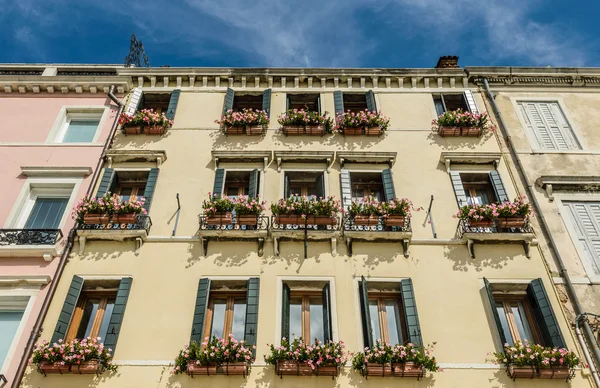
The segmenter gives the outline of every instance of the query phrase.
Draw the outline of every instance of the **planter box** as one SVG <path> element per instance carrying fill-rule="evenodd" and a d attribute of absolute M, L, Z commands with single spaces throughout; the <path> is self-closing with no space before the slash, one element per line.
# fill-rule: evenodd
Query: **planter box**
<path fill-rule="evenodd" d="M 243 362 L 235 362 L 233 363 L 228 363 L 220 365 L 217 369 L 217 373 L 221 373 L 228 376 L 247 376 L 248 370 L 248 364 Z"/>
<path fill-rule="evenodd" d="M 232 224 L 232 213 L 230 212 L 227 212 L 223 213 L 216 213 L 214 216 L 206 218 L 206 223 L 209 225 L 225 225 Z"/>
<path fill-rule="evenodd" d="M 379 224 L 379 217 L 377 216 L 359 215 L 355 215 L 352 220 L 354 225 L 367 226 L 371 226 L 375 225 L 375 226 Z"/>
<path fill-rule="evenodd" d="M 196 361 L 188 361 L 187 370 L 188 375 L 192 376 L 197 375 L 201 375 L 205 376 L 216 375 L 217 373 L 217 364 L 206 365 L 204 366 L 196 363 Z"/>
<path fill-rule="evenodd" d="M 38 365 L 38 371 L 44 375 L 49 374 L 62 374 L 69 373 L 70 371 L 71 366 L 69 365 L 60 365 L 60 363 L 56 363 L 42 362 L 42 363 Z"/>
<path fill-rule="evenodd" d="M 187 371 L 188 375 L 193 376 L 204 376 L 223 375 L 232 376 L 236 375 L 241 376 L 247 376 L 248 370 L 248 364 L 244 362 L 239 362 L 222 364 L 218 364 L 214 363 L 207 365 L 201 365 L 196 363 L 196 361 L 188 361 L 187 367 Z"/>
<path fill-rule="evenodd" d="M 344 136 L 359 136 L 363 134 L 363 128 L 361 127 L 345 127 L 341 129 Z"/>
<path fill-rule="evenodd" d="M 291 360 L 287 361 L 278 361 L 276 367 L 276 374 L 280 376 L 288 375 L 289 376 L 309 376 L 313 374 L 312 368 L 305 362 L 301 362 Z"/>
<path fill-rule="evenodd" d="M 498 218 L 497 223 L 497 227 L 502 229 L 509 228 L 524 228 L 527 221 L 527 217 L 525 216 L 513 216 L 515 217 L 510 217 Z"/>
<path fill-rule="evenodd" d="M 317 366 L 315 371 L 315 375 L 320 376 L 337 377 L 339 374 L 339 368 L 335 365 L 324 365 L 322 366 Z"/>
<path fill-rule="evenodd" d="M 481 136 L 482 132 L 482 128 L 478 127 L 469 127 L 465 128 L 455 127 L 440 127 L 438 130 L 438 134 L 443 137 L 457 137 L 462 136 L 473 137 L 477 137 Z"/>
<path fill-rule="evenodd" d="M 75 364 L 71 366 L 71 372 L 75 374 L 99 374 L 101 371 L 101 365 L 98 360 L 91 360 L 89 361 L 83 362 L 80 364 Z"/>
<path fill-rule="evenodd" d="M 246 135 L 253 136 L 258 135 L 262 135 L 264 131 L 263 127 L 259 125 L 255 126 L 246 126 Z"/>
<path fill-rule="evenodd" d="M 334 225 L 337 223 L 337 219 L 332 217 L 324 216 L 307 216 L 303 219 L 301 215 L 277 215 L 275 221 L 277 224 L 281 224 L 286 225 L 286 224 L 299 225 L 305 225 L 303 224 L 312 225 Z"/>
<path fill-rule="evenodd" d="M 386 217 L 384 217 L 384 225 L 387 227 L 395 226 L 396 227 L 404 227 L 406 222 L 406 216 L 398 215 L 389 215 Z"/>
<path fill-rule="evenodd" d="M 382 364 L 367 364 L 366 369 L 366 375 L 369 377 L 415 377 L 419 378 L 424 376 L 424 369 L 422 365 L 416 365 L 410 361 L 406 363 Z"/>
<path fill-rule="evenodd" d="M 532 379 L 537 377 L 537 369 L 533 366 L 525 366 L 521 367 L 510 365 L 507 369 L 507 375 L 513 379 L 522 378 Z"/>
<path fill-rule="evenodd" d="M 162 135 L 166 132 L 166 128 L 163 126 L 156 125 L 154 126 L 149 126 L 144 128 L 144 133 L 150 135 Z"/>
<path fill-rule="evenodd" d="M 236 217 L 236 220 L 237 224 L 242 225 L 257 225 L 258 221 L 258 216 L 254 215 L 241 215 Z"/>
<path fill-rule="evenodd" d="M 225 134 L 230 135 L 239 135 L 244 134 L 245 130 L 245 127 L 243 126 L 234 126 L 230 127 L 226 127 L 225 130 Z"/>
<path fill-rule="evenodd" d="M 323 136 L 325 133 L 325 126 L 323 125 L 309 125 L 308 127 L 307 125 L 305 131 L 306 135 L 315 136 Z"/>
<path fill-rule="evenodd" d="M 140 126 L 126 126 L 128 127 L 123 127 L 123 132 L 124 130 L 125 134 L 130 135 L 141 134 L 142 132 L 142 127 Z"/>
<path fill-rule="evenodd" d="M 366 127 L 365 130 L 365 135 L 370 136 L 377 136 L 381 135 L 382 132 L 381 127 L 377 126 L 378 127 Z"/>
<path fill-rule="evenodd" d="M 83 219 L 83 223 L 89 225 L 104 224 L 108 224 L 110 220 L 110 218 L 108 214 L 85 214 Z"/>
<path fill-rule="evenodd" d="M 137 218 L 137 214 L 135 213 L 129 213 L 127 214 L 116 214 L 112 216 L 112 220 L 114 223 L 125 224 L 132 224 L 136 222 Z"/>
<path fill-rule="evenodd" d="M 473 137 L 477 137 L 481 136 L 483 132 L 482 128 L 478 127 L 470 127 L 466 128 L 463 128 L 462 131 L 462 136 Z"/>
<path fill-rule="evenodd" d="M 288 126 L 283 126 L 282 131 L 284 135 L 302 135 L 306 132 L 305 131 L 303 126 L 290 125 Z"/>
<path fill-rule="evenodd" d="M 468 223 L 469 227 L 474 228 L 488 228 L 493 227 L 494 222 L 490 219 L 482 219 L 480 220 L 469 220 Z"/>
<path fill-rule="evenodd" d="M 564 380 L 570 379 L 572 375 L 572 370 L 567 367 L 554 366 L 547 368 L 539 368 L 539 377 L 542 379 L 566 379 Z"/>

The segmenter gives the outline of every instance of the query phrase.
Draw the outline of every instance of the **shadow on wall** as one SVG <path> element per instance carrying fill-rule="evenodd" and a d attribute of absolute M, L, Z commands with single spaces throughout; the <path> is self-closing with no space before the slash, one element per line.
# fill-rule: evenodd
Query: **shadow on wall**
<path fill-rule="evenodd" d="M 95 261 L 106 260 L 112 260 L 117 259 L 125 253 L 135 253 L 136 243 L 135 241 L 122 241 L 124 242 L 113 241 L 110 245 L 104 244 L 97 244 L 93 241 L 87 241 L 83 254 L 79 255 L 79 246 L 77 243 L 72 252 L 76 254 L 71 260 L 77 259 L 82 260 L 91 260 Z M 110 246 L 110 250 L 103 249 L 99 250 L 96 248 Z M 118 248 L 113 244 L 119 244 Z"/>
<path fill-rule="evenodd" d="M 476 150 L 484 143 L 491 139 L 494 135 L 492 131 L 487 131 L 480 137 L 467 137 L 463 136 L 455 137 L 442 137 L 433 132 L 429 133 L 426 139 L 430 140 L 430 145 L 435 145 L 444 150 L 460 150 L 469 149 Z"/>
<path fill-rule="evenodd" d="M 91 374 L 77 375 L 79 374 L 59 375 L 49 375 L 45 377 L 43 374 L 37 372 L 35 366 L 28 367 L 22 380 L 20 387 L 25 388 L 40 388 L 44 387 L 53 388 L 62 388 L 66 386 L 73 387 L 88 387 L 92 388 L 102 386 L 106 386 L 110 380 L 117 381 L 117 379 L 121 377 L 119 370 L 111 372 L 105 372 L 98 376 Z"/>
<path fill-rule="evenodd" d="M 404 251 L 401 242 L 367 242 L 363 243 L 359 242 L 353 242 L 353 259 L 359 262 L 363 262 L 365 267 L 371 271 L 381 264 L 390 264 L 402 260 L 410 260 L 414 262 L 415 259 L 410 255 L 408 259 L 404 257 Z"/>
<path fill-rule="evenodd" d="M 115 141 L 113 143 L 112 148 L 117 150 L 122 149 L 147 149 L 149 145 L 155 144 L 168 137 L 171 136 L 172 129 L 167 130 L 165 134 L 161 135 L 126 135 L 122 133 L 120 129 L 117 129 L 117 133 L 115 137 Z"/>
<path fill-rule="evenodd" d="M 211 261 L 218 267 L 241 267 L 249 262 L 250 257 L 255 256 L 257 250 L 256 243 L 252 242 L 239 242 L 227 241 L 227 248 L 224 249 L 223 242 L 209 241 L 208 246 L 207 255 L 205 258 L 202 254 L 202 247 L 200 242 L 193 243 L 189 244 L 187 249 L 188 253 L 187 263 L 185 269 L 190 268 L 202 262 Z M 242 244 L 247 246 L 247 250 L 242 249 Z"/>
<path fill-rule="evenodd" d="M 472 259 L 468 252 L 466 245 L 454 246 L 449 246 L 444 248 L 444 256 L 448 259 L 453 262 L 453 270 L 458 271 L 468 272 L 471 268 L 480 273 L 485 268 L 501 269 L 507 265 L 509 261 L 513 261 L 516 256 L 522 256 L 522 260 L 529 260 L 524 256 L 523 247 L 518 244 L 475 244 L 474 248 L 476 257 Z"/>

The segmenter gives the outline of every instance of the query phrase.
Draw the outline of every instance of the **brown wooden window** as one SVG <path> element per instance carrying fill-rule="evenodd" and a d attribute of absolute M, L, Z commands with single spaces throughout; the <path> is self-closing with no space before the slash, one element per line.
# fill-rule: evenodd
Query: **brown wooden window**
<path fill-rule="evenodd" d="M 352 199 L 359 201 L 365 197 L 370 196 L 374 197 L 380 201 L 384 200 L 384 192 L 382 178 L 380 172 L 370 173 L 356 173 L 352 172 L 351 174 Z"/>
<path fill-rule="evenodd" d="M 250 177 L 251 171 L 235 171 L 227 170 L 226 177 L 224 187 L 224 192 L 227 197 L 233 198 L 246 195 L 249 195 Z"/>
<path fill-rule="evenodd" d="M 440 115 L 448 111 L 454 111 L 460 109 L 465 112 L 469 112 L 470 110 L 466 100 L 464 94 L 449 94 L 437 95 L 433 97 L 436 110 L 437 114 Z"/>
<path fill-rule="evenodd" d="M 323 300 L 321 292 L 308 292 L 292 291 L 290 295 L 290 334 L 292 338 L 301 336 L 305 339 L 325 341 L 324 331 L 323 312 Z"/>
<path fill-rule="evenodd" d="M 143 197 L 147 183 L 148 175 L 148 171 L 117 171 L 116 183 L 114 193 L 120 196 L 123 201 L 127 201 L 132 198 L 136 198 Z"/>
<path fill-rule="evenodd" d="M 285 173 L 285 197 L 288 198 L 293 196 L 316 197 L 325 197 L 324 182 L 324 174 L 320 172 L 290 171 Z"/>
<path fill-rule="evenodd" d="M 296 109 L 300 110 L 303 109 L 306 111 L 316 112 L 320 112 L 320 95 L 315 93 L 311 94 L 287 94 L 287 109 Z"/>
<path fill-rule="evenodd" d="M 65 340 L 70 341 L 74 339 L 81 339 L 89 337 L 101 337 L 103 341 L 106 337 L 109 324 L 116 298 L 117 290 L 110 290 L 108 291 L 83 291 L 73 314 L 69 328 Z"/>
<path fill-rule="evenodd" d="M 263 94 L 255 95 L 241 95 L 235 94 L 234 98 L 233 107 L 232 106 L 233 111 L 241 111 L 244 109 L 263 110 Z"/>
<path fill-rule="evenodd" d="M 392 293 L 394 294 L 387 293 L 380 295 L 370 292 L 368 297 L 369 307 L 369 313 L 371 321 L 371 327 L 374 341 L 379 340 L 392 345 L 403 344 L 405 339 L 408 337 L 404 323 L 402 303 L 400 294 Z"/>
<path fill-rule="evenodd" d="M 544 341 L 539 328 L 536 322 L 533 310 L 526 295 L 500 295 L 494 294 L 494 299 L 496 303 L 495 307 L 498 314 L 504 335 L 508 343 L 512 345 L 517 341 L 522 341 L 527 340 L 532 343 L 543 344 Z"/>
<path fill-rule="evenodd" d="M 366 95 L 362 93 L 358 94 L 347 93 L 343 92 L 343 98 L 344 110 L 354 112 L 354 113 L 368 109 Z"/>
<path fill-rule="evenodd" d="M 232 334 L 237 340 L 243 340 L 245 335 L 246 303 L 246 292 L 211 292 L 207 310 L 206 321 L 204 328 L 204 338 L 215 336 L 219 338 L 225 338 Z"/>
<path fill-rule="evenodd" d="M 467 198 L 467 203 L 470 205 L 476 204 L 481 205 L 498 202 L 491 183 L 489 179 L 489 174 L 470 173 L 468 174 L 461 174 L 461 178 Z"/>
<path fill-rule="evenodd" d="M 152 109 L 158 113 L 167 113 L 168 107 L 170 101 L 171 93 L 143 93 L 142 97 L 142 101 L 139 109 Z"/>

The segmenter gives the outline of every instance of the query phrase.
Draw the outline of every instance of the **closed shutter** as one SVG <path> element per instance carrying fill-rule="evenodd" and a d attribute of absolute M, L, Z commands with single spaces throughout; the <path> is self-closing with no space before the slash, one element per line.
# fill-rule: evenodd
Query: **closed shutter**
<path fill-rule="evenodd" d="M 347 169 L 341 169 L 340 174 L 340 178 L 341 196 L 344 210 L 346 212 L 352 201 L 351 175 Z"/>
<path fill-rule="evenodd" d="M 546 346 L 557 347 L 561 348 L 566 346 L 559 326 L 547 294 L 543 285 L 542 279 L 540 278 L 531 282 L 527 288 L 527 293 L 535 313 L 537 322 L 542 332 Z"/>
<path fill-rule="evenodd" d="M 254 169 L 250 174 L 249 188 L 248 193 L 248 197 L 250 198 L 254 198 L 258 197 L 259 191 L 259 174 L 260 174 L 258 169 Z"/>
<path fill-rule="evenodd" d="M 382 180 L 384 188 L 385 199 L 386 201 L 390 201 L 396 198 L 395 191 L 391 169 L 386 169 L 382 171 Z"/>
<path fill-rule="evenodd" d="M 59 339 L 65 339 L 67 330 L 78 301 L 83 285 L 83 279 L 78 276 L 74 276 L 67 293 L 67 295 L 59 316 L 58 321 L 51 339 L 51 343 L 57 343 Z"/>
<path fill-rule="evenodd" d="M 291 190 L 290 182 L 289 180 L 289 176 L 286 174 L 284 177 L 284 198 L 288 198 L 292 195 Z"/>
<path fill-rule="evenodd" d="M 171 93 L 171 95 L 166 115 L 167 119 L 174 120 L 175 115 L 178 103 L 180 96 L 181 90 L 177 89 Z"/>
<path fill-rule="evenodd" d="M 519 102 L 519 106 L 529 131 L 533 133 L 537 140 L 540 147 L 546 149 L 561 150 L 576 149 L 581 148 L 575 139 L 573 132 L 564 115 L 558 103 L 547 102 Z"/>
<path fill-rule="evenodd" d="M 322 173 L 317 177 L 316 182 L 316 188 L 317 196 L 320 197 L 325 197 L 325 175 L 326 174 Z"/>
<path fill-rule="evenodd" d="M 373 338 L 369 308 L 368 296 L 367 287 L 367 282 L 363 275 L 359 284 L 359 293 L 361 308 L 361 317 L 363 329 L 363 335 L 364 347 L 372 348 L 374 343 Z"/>
<path fill-rule="evenodd" d="M 121 326 L 124 316 L 126 306 L 132 283 L 132 277 L 126 277 L 121 279 L 115 302 L 112 314 L 110 320 L 106 337 L 104 340 L 104 347 L 113 349 L 113 355 L 116 346 Z"/>
<path fill-rule="evenodd" d="M 281 331 L 281 337 L 290 340 L 289 336 L 290 334 L 290 290 L 289 286 L 285 283 L 283 283 L 282 292 L 282 315 L 281 320 L 282 324 Z"/>
<path fill-rule="evenodd" d="M 96 196 L 99 198 L 104 196 L 108 192 L 113 192 L 116 185 L 115 172 L 113 168 L 105 168 Z"/>
<path fill-rule="evenodd" d="M 501 178 L 497 170 L 491 170 L 489 173 L 490 180 L 492 184 L 496 197 L 497 201 L 500 203 L 504 202 L 509 201 L 509 199 L 504 186 Z"/>
<path fill-rule="evenodd" d="M 208 303 L 209 294 L 210 288 L 210 278 L 201 278 L 199 282 L 192 326 L 191 337 L 191 341 L 202 342 L 204 329 L 204 325 L 206 310 Z"/>
<path fill-rule="evenodd" d="M 271 97 L 272 91 L 271 89 L 267 89 L 263 92 L 262 109 L 262 110 L 266 112 L 268 117 L 270 117 L 270 113 Z"/>
<path fill-rule="evenodd" d="M 365 93 L 367 108 L 369 111 L 376 112 L 377 110 L 375 96 L 372 90 L 369 90 L 369 91 Z"/>
<path fill-rule="evenodd" d="M 223 193 L 224 186 L 225 180 L 225 169 L 219 168 L 215 170 L 215 176 L 212 194 L 213 197 L 221 197 Z"/>
<path fill-rule="evenodd" d="M 331 303 L 330 286 L 328 281 L 327 283 L 323 288 L 322 292 L 323 308 L 323 324 L 324 342 L 333 341 L 332 331 L 331 308 Z"/>
<path fill-rule="evenodd" d="M 571 223 L 572 227 L 570 231 L 574 240 L 578 240 L 580 244 L 579 249 L 584 251 L 579 254 L 586 257 L 593 270 L 596 275 L 600 275 L 600 202 L 563 202 L 567 213 L 571 219 Z"/>
<path fill-rule="evenodd" d="M 500 339 L 501 344 L 502 348 L 507 342 L 506 335 L 505 337 L 504 330 L 500 318 L 496 308 L 496 301 L 495 301 L 490 283 L 486 278 L 483 278 L 484 282 L 485 289 L 489 300 L 491 309 Z"/>
<path fill-rule="evenodd" d="M 468 204 L 467 201 L 466 195 L 463 184 L 462 185 L 462 180 L 459 173 L 455 171 L 452 171 L 449 173 L 459 208 L 460 208 Z"/>
<path fill-rule="evenodd" d="M 405 279 L 400 282 L 401 284 L 402 302 L 406 326 L 406 330 L 408 334 L 408 341 L 417 346 L 423 346 L 420 326 L 414 293 L 413 287 L 411 279 Z"/>
<path fill-rule="evenodd" d="M 251 348 L 254 357 L 256 350 L 251 347 L 256 344 L 257 336 L 258 311 L 259 305 L 259 298 L 260 278 L 249 278 L 247 285 L 248 288 L 247 293 L 246 311 L 245 330 L 245 335 L 244 339 L 248 347 Z"/>
<path fill-rule="evenodd" d="M 344 109 L 343 94 L 341 91 L 334 91 L 334 104 L 336 116 L 337 115 L 341 113 L 344 113 Z"/>
<path fill-rule="evenodd" d="M 479 114 L 479 111 L 476 104 L 473 93 L 469 90 L 464 91 L 464 97 L 471 113 L 478 114 Z"/>
<path fill-rule="evenodd" d="M 131 115 L 135 114 L 141 101 L 142 97 L 142 89 L 138 87 L 134 89 L 130 96 L 130 98 L 127 107 L 125 111 L 127 114 Z"/>
<path fill-rule="evenodd" d="M 226 92 L 225 101 L 224 99 L 223 115 L 225 115 L 229 110 L 233 109 L 234 97 L 234 90 L 230 88 L 228 88 Z"/>
<path fill-rule="evenodd" d="M 36 200 L 27 220 L 24 227 L 26 229 L 54 229 L 58 228 L 63 217 L 69 198 L 46 198 L 38 197 Z"/>
<path fill-rule="evenodd" d="M 146 200 L 144 206 L 147 213 L 149 213 L 156 185 L 159 172 L 159 168 L 152 168 L 149 173 L 148 178 L 144 192 L 144 196 Z"/>

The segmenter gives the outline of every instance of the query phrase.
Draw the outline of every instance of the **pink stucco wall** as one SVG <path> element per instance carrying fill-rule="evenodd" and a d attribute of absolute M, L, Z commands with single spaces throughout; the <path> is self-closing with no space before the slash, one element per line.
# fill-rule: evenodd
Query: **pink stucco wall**
<path fill-rule="evenodd" d="M 0 228 L 4 226 L 27 178 L 21 174 L 21 166 L 85 167 L 96 168 L 104 144 L 109 134 L 117 113 L 117 107 L 103 92 L 96 95 L 86 94 L 78 95 L 71 93 L 66 95 L 45 93 L 37 95 L 3 94 L 0 98 L 0 111 L 4 112 L 0 130 Z M 65 146 L 53 144 L 40 144 L 45 142 L 63 106 L 84 106 L 111 107 L 96 143 L 84 146 Z M 59 261 L 58 256 L 48 263 L 40 257 L 23 257 L 21 258 L 0 258 L 0 276 L 15 276 L 48 275 L 53 277 Z M 28 317 L 23 335 L 18 339 L 17 349 L 5 371 L 6 377 L 12 382 L 25 347 L 50 285 L 45 285 L 35 300 L 32 314 Z M 76 201 L 85 195 L 91 182 L 93 173 L 83 179 Z M 69 231 L 73 225 L 70 215 L 72 209 L 68 209 L 68 219 L 63 229 L 63 240 L 58 244 L 63 246 Z"/>

